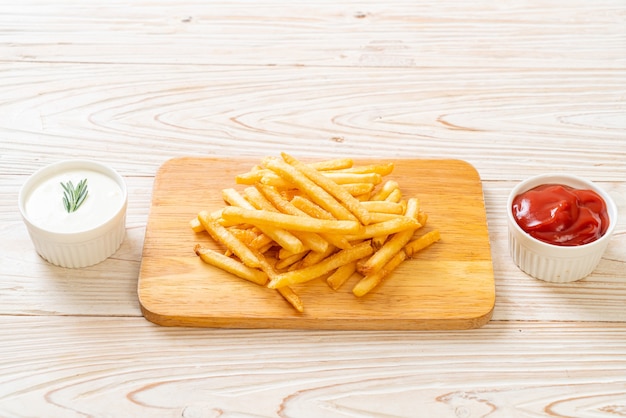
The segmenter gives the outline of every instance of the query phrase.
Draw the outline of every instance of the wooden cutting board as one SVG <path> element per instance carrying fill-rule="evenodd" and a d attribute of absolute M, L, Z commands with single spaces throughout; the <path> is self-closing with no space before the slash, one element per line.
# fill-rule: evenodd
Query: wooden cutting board
<path fill-rule="evenodd" d="M 350 292 L 355 280 L 348 282 L 338 291 L 332 291 L 324 281 L 318 280 L 293 287 L 302 299 L 305 307 L 304 313 L 298 313 L 275 291 L 242 280 L 202 262 L 192 249 L 198 243 L 218 249 L 206 233 L 193 233 L 188 223 L 202 209 L 212 210 L 224 207 L 221 190 L 228 187 L 244 189 L 233 180 L 237 174 L 246 172 L 261 159 L 225 159 L 188 157 L 172 159 L 160 168 L 155 179 L 152 204 L 147 225 L 138 285 L 138 297 L 144 316 L 154 323 L 167 326 L 368 330 L 429 330 L 478 328 L 490 320 L 495 302 L 495 287 L 482 187 L 478 173 L 470 164 L 459 160 L 396 160 L 394 172 L 385 178 L 398 180 L 404 196 L 419 197 L 421 207 L 429 216 L 424 232 L 434 229 L 441 230 L 441 240 L 423 251 L 415 258 L 405 262 L 384 282 L 365 297 L 357 298 Z M 367 164 L 373 161 L 359 160 L 354 164 Z"/>

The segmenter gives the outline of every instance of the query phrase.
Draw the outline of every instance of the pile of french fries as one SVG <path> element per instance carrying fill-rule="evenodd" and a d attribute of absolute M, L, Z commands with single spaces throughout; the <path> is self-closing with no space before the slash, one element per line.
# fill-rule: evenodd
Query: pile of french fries
<path fill-rule="evenodd" d="M 243 191 L 228 187 L 221 192 L 226 205 L 215 212 L 202 211 L 189 223 L 196 233 L 207 232 L 224 250 L 218 251 L 197 244 L 193 250 L 203 261 L 251 282 L 278 291 L 299 313 L 304 311 L 304 303 L 292 287 L 315 279 L 324 279 L 332 290 L 337 290 L 353 276 L 359 277 L 351 292 L 361 298 L 381 283 L 404 261 L 441 238 L 438 230 L 419 235 L 418 231 L 426 224 L 427 214 L 421 210 L 417 197 L 404 197 L 397 181 L 384 179 L 393 171 L 393 163 L 354 166 L 353 160 L 348 158 L 305 163 L 283 152 L 280 157 L 267 157 L 249 171 L 236 176 L 235 180 Z"/>

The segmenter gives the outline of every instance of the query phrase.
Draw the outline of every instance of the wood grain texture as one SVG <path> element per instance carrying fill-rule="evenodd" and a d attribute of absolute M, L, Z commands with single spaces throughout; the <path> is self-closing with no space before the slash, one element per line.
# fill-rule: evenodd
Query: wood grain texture
<path fill-rule="evenodd" d="M 117 0 L 80 2 L 36 0 L 0 1 L 0 413 L 1 417 L 282 417 L 380 418 L 419 417 L 621 417 L 625 415 L 626 267 L 626 74 L 626 5 L 623 0 L 417 1 L 282 1 Z M 259 157 L 281 151 L 308 158 L 339 156 L 396 159 L 456 158 L 470 162 L 482 177 L 497 300 L 490 323 L 469 331 L 327 331 L 200 329 L 155 326 L 141 316 L 136 287 L 154 178 L 159 167 L 170 158 L 197 155 L 219 158 L 238 156 Z M 555 286 L 530 278 L 517 269 L 508 255 L 504 206 L 509 190 L 523 177 L 546 172 L 573 172 L 600 183 L 619 204 L 619 226 L 597 270 L 583 281 Z M 17 192 L 28 175 L 44 165 L 67 157 L 94 158 L 110 164 L 126 177 L 130 192 L 127 240 L 115 256 L 96 266 L 75 271 L 51 267 L 35 254 L 17 210 Z"/>
<path fill-rule="evenodd" d="M 0 416 L 55 416 L 72 417 L 117 415 L 161 417 L 302 417 L 306 418 L 389 417 L 401 418 L 432 417 L 534 416 L 621 417 L 626 387 L 626 329 L 623 324 L 531 322 L 492 322 L 479 329 L 464 331 L 410 332 L 405 331 L 333 332 L 328 331 L 192 329 L 153 326 L 142 318 L 118 318 L 42 317 L 38 318 L 0 317 L 0 328 L 5 332 L 0 349 Z"/>
<path fill-rule="evenodd" d="M 16 4 L 6 1 L 0 4 L 0 24 L 7 31 L 0 46 L 0 57 L 8 61 L 122 63 L 240 65 L 384 67 L 424 67 L 453 68 L 463 67 L 520 68 L 625 68 L 623 3 L 619 0 L 586 1 L 582 0 L 569 1 L 566 8 L 559 0 L 537 2 L 508 0 L 496 4 L 459 1 L 433 2 L 397 0 L 378 2 L 320 0 L 313 5 L 305 0 L 265 0 L 252 3 L 244 0 L 207 4 L 199 0 L 181 2 L 126 0 L 84 3 L 79 8 L 72 2 L 48 2 L 44 0 L 24 0 Z"/>
<path fill-rule="evenodd" d="M 147 319 L 161 325 L 180 326 L 255 328 L 296 328 L 366 330 L 395 329 L 463 329 L 480 327 L 490 320 L 495 302 L 495 286 L 482 189 L 479 175 L 471 165 L 461 160 L 395 160 L 394 172 L 384 179 L 398 181 L 404 197 L 418 197 L 422 209 L 429 217 L 423 233 L 437 228 L 442 234 L 442 240 L 402 265 L 383 283 L 365 297 L 357 298 L 352 294 L 353 279 L 335 292 L 325 283 L 318 280 L 293 287 L 303 301 L 306 310 L 301 314 L 294 311 L 277 292 L 243 281 L 204 263 L 192 252 L 197 243 L 220 249 L 206 234 L 197 234 L 190 230 L 188 222 L 202 210 L 212 211 L 225 207 L 220 190 L 229 187 L 243 189 L 235 183 L 234 177 L 259 163 L 259 159 L 178 158 L 166 162 L 157 173 L 138 282 L 138 294 L 142 310 Z M 379 160 L 356 160 L 354 165 L 369 164 Z"/>
<path fill-rule="evenodd" d="M 466 160 L 476 167 L 484 180 L 518 180 L 548 171 L 570 171 L 597 181 L 620 181 L 626 177 L 626 153 L 620 145 L 626 128 L 623 105 L 626 94 L 626 71 L 597 69 L 585 71 L 572 70 L 460 68 L 443 70 L 436 68 L 361 68 L 230 66 L 219 67 L 160 65 L 129 65 L 0 63 L 0 85 L 5 99 L 0 104 L 0 132 L 5 139 L 4 149 L 15 159 L 0 159 L 0 168 L 8 174 L 27 175 L 31 166 L 38 167 L 62 158 L 97 155 L 125 175 L 150 176 L 169 158 L 190 155 L 227 156 L 258 156 L 285 151 L 299 156 L 318 157 L 344 156 L 403 158 L 453 158 Z"/>

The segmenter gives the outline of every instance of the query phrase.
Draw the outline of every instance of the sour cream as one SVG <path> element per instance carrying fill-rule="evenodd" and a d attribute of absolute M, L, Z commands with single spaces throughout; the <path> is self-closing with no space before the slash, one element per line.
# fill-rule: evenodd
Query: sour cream
<path fill-rule="evenodd" d="M 72 233 L 92 229 L 108 221 L 119 212 L 124 202 L 124 193 L 116 181 L 110 177 L 100 172 L 87 169 L 73 169 L 66 172 L 57 173 L 41 181 L 35 185 L 25 198 L 24 203 L 25 214 L 33 224 L 48 231 L 60 233 Z M 88 195 L 80 207 L 75 212 L 67 213 L 63 203 L 64 188 L 60 185 L 71 180 L 75 187 L 81 180 L 87 178 Z"/>

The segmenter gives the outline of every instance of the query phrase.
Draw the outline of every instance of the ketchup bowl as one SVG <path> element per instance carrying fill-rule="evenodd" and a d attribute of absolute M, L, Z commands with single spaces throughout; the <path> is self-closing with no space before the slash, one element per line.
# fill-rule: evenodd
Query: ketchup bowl
<path fill-rule="evenodd" d="M 127 189 L 124 179 L 109 166 L 94 161 L 84 160 L 64 160 L 45 167 L 35 172 L 26 181 L 19 192 L 18 203 L 20 212 L 36 251 L 45 260 L 60 267 L 77 268 L 85 267 L 99 263 L 117 251 L 124 239 L 127 202 Z"/>
<path fill-rule="evenodd" d="M 607 247 L 617 223 L 617 208 L 614 202 L 606 192 L 590 181 L 574 175 L 564 174 L 545 174 L 529 178 L 512 189 L 507 200 L 507 217 L 510 254 L 516 265 L 527 274 L 541 280 L 557 283 L 573 282 L 584 278 L 594 271 Z"/>

